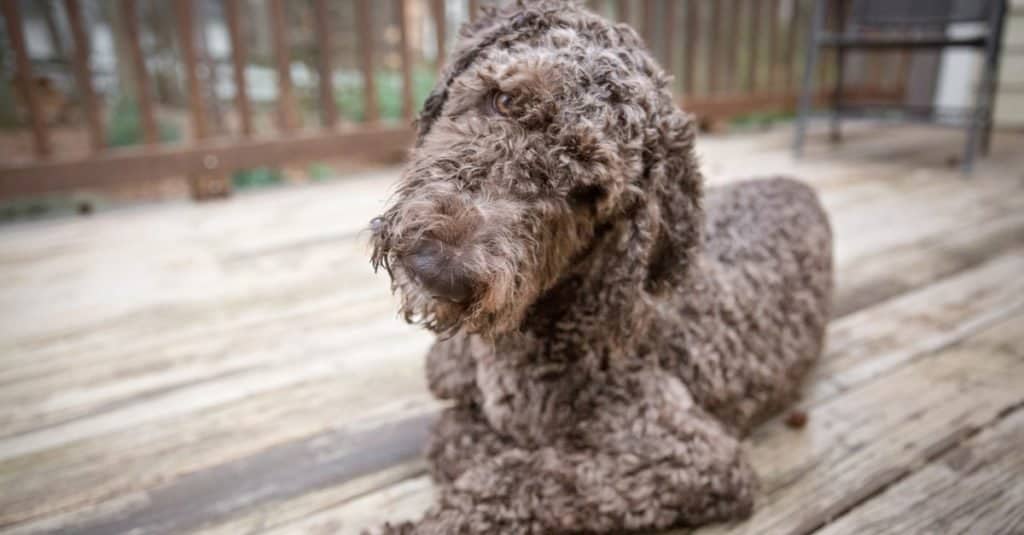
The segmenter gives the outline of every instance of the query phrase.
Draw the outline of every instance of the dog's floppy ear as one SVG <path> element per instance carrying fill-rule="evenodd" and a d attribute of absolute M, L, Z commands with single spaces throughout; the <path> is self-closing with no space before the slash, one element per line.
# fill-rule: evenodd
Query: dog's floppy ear
<path fill-rule="evenodd" d="M 682 283 L 700 244 L 703 226 L 702 196 L 703 182 L 694 153 L 695 128 L 693 118 L 684 114 L 670 102 L 655 114 L 645 145 L 644 165 L 647 175 L 648 201 L 657 205 L 650 207 L 651 216 L 656 218 L 655 238 L 649 250 L 647 279 L 644 287 L 648 292 L 659 293 Z"/>

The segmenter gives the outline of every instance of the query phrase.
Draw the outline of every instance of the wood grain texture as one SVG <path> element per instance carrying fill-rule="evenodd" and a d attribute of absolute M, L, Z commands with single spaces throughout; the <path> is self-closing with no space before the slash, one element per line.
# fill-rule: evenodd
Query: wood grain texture
<path fill-rule="evenodd" d="M 150 145 L 156 144 L 160 141 L 150 79 L 140 39 L 138 8 L 136 0 L 121 0 L 119 4 L 121 21 L 131 59 L 131 66 L 134 84 L 134 97 L 138 101 L 141 125 L 143 130 L 145 142 Z"/>
<path fill-rule="evenodd" d="M 6 311 L 0 327 L 0 531 L 14 533 L 145 531 L 149 533 L 354 533 L 381 520 L 415 516 L 430 503 L 432 492 L 418 457 L 425 427 L 438 408 L 423 384 L 422 357 L 431 337 L 399 321 L 385 278 L 373 274 L 367 261 L 365 224 L 381 210 L 396 172 L 390 169 L 314 186 L 285 189 L 214 205 L 170 204 L 0 230 L 0 310 Z M 887 486 L 899 484 L 961 437 L 987 425 L 1017 396 L 1005 384 L 1022 379 L 1009 356 L 990 355 L 990 348 L 1019 342 L 1024 260 L 1024 187 L 1016 174 L 1024 158 L 1014 134 L 997 136 L 993 155 L 969 182 L 935 164 L 960 144 L 958 133 L 910 128 L 881 131 L 869 125 L 851 125 L 845 145 L 836 149 L 812 149 L 800 163 L 788 157 L 788 130 L 700 140 L 699 154 L 712 186 L 771 170 L 804 178 L 817 188 L 831 215 L 837 239 L 837 309 L 826 357 L 809 382 L 802 402 L 811 417 L 803 433 L 771 421 L 750 439 L 751 452 L 766 484 L 755 520 L 738 532 L 771 533 L 817 525 L 829 515 L 851 514 Z"/>
<path fill-rule="evenodd" d="M 799 433 L 787 428 L 780 418 L 755 431 L 750 440 L 751 458 L 762 480 L 762 493 L 754 519 L 734 533 L 808 533 L 814 530 L 789 530 L 795 526 L 816 523 L 820 517 L 845 508 L 847 501 L 878 490 L 903 466 L 897 463 L 900 459 L 918 459 L 952 433 L 973 429 L 970 425 L 982 425 L 1000 411 L 1024 400 L 1024 391 L 1013 387 L 1014 381 L 1024 380 L 1024 361 L 990 364 L 991 377 L 973 376 L 976 359 L 987 358 L 988 344 L 1017 342 L 1024 322 L 1024 302 L 1018 289 L 1005 306 L 972 328 L 953 334 L 946 333 L 939 319 L 931 333 L 910 329 L 904 337 L 898 325 L 918 318 L 921 323 L 935 314 L 933 304 L 953 322 L 960 309 L 971 307 L 971 288 L 991 283 L 1024 269 L 1024 253 L 993 260 L 991 264 L 937 288 L 926 288 L 906 301 L 878 311 L 877 323 L 882 329 L 858 329 L 876 310 L 866 310 L 830 331 L 830 349 L 806 386 L 802 406 L 809 416 L 807 427 Z M 380 502 L 370 495 L 323 517 L 326 522 L 363 515 L 369 520 L 375 518 L 362 510 Z M 401 507 L 394 510 L 398 518 L 417 516 L 429 502 L 429 498 L 403 495 Z M 966 376 L 977 377 L 972 389 L 961 380 Z M 715 527 L 708 533 L 733 533 L 730 529 Z M 962 301 L 949 302 L 951 294 L 960 294 Z M 899 435 L 887 436 L 896 426 L 902 426 Z M 971 351 L 978 351 L 974 357 L 965 357 Z"/>
<path fill-rule="evenodd" d="M 28 113 L 33 139 L 33 148 L 36 156 L 40 158 L 48 157 L 52 151 L 46 120 L 43 114 L 42 105 L 34 87 L 36 81 L 28 51 L 28 46 L 23 27 L 19 2 L 15 0 L 1 0 L 0 5 L 0 12 L 3 16 L 10 45 L 14 52 L 16 68 L 13 84 L 17 88 L 21 101 L 28 109 Z"/>
<path fill-rule="evenodd" d="M 248 59 L 245 30 L 240 12 L 239 0 L 225 0 L 224 9 L 231 47 L 232 72 L 235 91 L 235 104 L 239 118 L 241 134 L 245 137 L 251 137 L 254 132 L 251 104 L 249 98 L 245 71 Z"/>
<path fill-rule="evenodd" d="M 1024 412 L 1017 407 L 990 428 L 964 441 L 949 452 L 935 459 L 921 469 L 819 531 L 820 535 L 853 535 L 867 532 L 881 534 L 928 533 L 1010 535 L 1024 532 L 1024 486 L 1020 483 L 1024 470 Z M 1004 349 L 1008 351 L 1016 350 L 1018 358 L 1024 358 L 1017 346 Z"/>
<path fill-rule="evenodd" d="M 91 148 L 94 153 L 103 149 L 106 144 L 103 122 L 101 115 L 101 106 L 93 87 L 90 60 L 91 54 L 90 41 L 85 29 L 81 6 L 78 0 L 65 0 L 64 4 L 65 12 L 74 44 L 72 65 L 76 81 L 76 86 L 81 95 L 86 124 L 88 128 Z"/>
<path fill-rule="evenodd" d="M 808 426 L 800 434 L 778 426 L 768 426 L 753 440 L 752 456 L 762 478 L 762 491 L 756 512 L 749 521 L 733 526 L 719 526 L 697 531 L 702 534 L 809 534 L 858 506 L 863 501 L 948 451 L 964 438 L 1000 420 L 1004 413 L 1024 403 L 1024 392 L 1018 387 L 1024 379 L 1024 359 L 999 347 L 1018 342 L 1024 323 L 1024 314 L 1019 314 L 954 347 L 902 368 L 845 395 L 818 406 L 809 412 Z"/>

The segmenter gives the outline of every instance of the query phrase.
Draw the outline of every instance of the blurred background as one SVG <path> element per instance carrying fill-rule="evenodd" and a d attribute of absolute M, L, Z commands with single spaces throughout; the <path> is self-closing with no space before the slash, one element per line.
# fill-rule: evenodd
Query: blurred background
<path fill-rule="evenodd" d="M 417 453 L 438 407 L 423 385 L 421 358 L 432 337 L 396 319 L 387 281 L 369 268 L 365 227 L 381 210 L 413 135 L 411 123 L 463 25 L 495 0 L 0 0 L 0 531 L 6 533 L 354 533 L 385 518 L 413 517 L 429 504 L 431 487 Z M 802 404 L 811 417 L 802 435 L 773 423 L 751 443 L 771 507 L 757 512 L 747 533 L 784 532 L 798 518 L 803 533 L 816 532 L 840 511 L 846 516 L 834 532 L 862 533 L 892 516 L 922 522 L 900 532 L 946 532 L 976 488 L 1005 489 L 998 476 L 1024 473 L 1021 460 L 985 444 L 1024 441 L 1023 392 L 1024 261 L 1024 1 L 987 0 L 590 0 L 591 10 L 634 26 L 669 73 L 680 107 L 694 115 L 703 132 L 697 148 L 710 186 L 753 176 L 788 174 L 809 181 L 823 198 L 835 226 L 838 278 L 831 347 Z M 961 438 L 984 460 L 981 481 L 927 469 Z M 927 507 L 887 498 L 945 476 L 953 478 Z M 1007 516 L 1024 506 L 1024 496 L 999 494 Z"/>
<path fill-rule="evenodd" d="M 5 81 L 0 90 L 0 219 L 6 221 L 101 208 L 118 203 L 192 196 L 203 199 L 268 185 L 325 180 L 368 164 L 396 162 L 409 140 L 409 124 L 434 81 L 446 51 L 452 46 L 458 26 L 479 10 L 480 1 L 346 1 L 197 0 L 183 1 L 5 1 L 1 64 Z M 635 26 L 674 79 L 681 103 L 710 129 L 759 125 L 792 117 L 803 82 L 814 2 L 806 0 L 734 0 L 723 1 L 588 1 L 590 8 Z M 869 103 L 876 109 L 901 105 L 923 116 L 943 118 L 932 109 L 965 109 L 973 105 L 984 55 L 956 49 L 888 47 L 871 52 L 850 51 L 843 62 L 844 104 Z M 995 106 L 995 123 L 1005 128 L 1024 125 L 1019 58 L 1008 48 Z M 813 101 L 824 103 L 838 79 L 837 50 L 825 49 L 815 65 Z M 841 25 L 838 6 L 822 22 L 826 29 Z M 972 23 L 951 24 L 945 32 L 972 32 Z M 1014 40 L 1020 26 L 1011 24 L 1005 39 Z M 930 3 L 948 11 L 949 0 Z"/>

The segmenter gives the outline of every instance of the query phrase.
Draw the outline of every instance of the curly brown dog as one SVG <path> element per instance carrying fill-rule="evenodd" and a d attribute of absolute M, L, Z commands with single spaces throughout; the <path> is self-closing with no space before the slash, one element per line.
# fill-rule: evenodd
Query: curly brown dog
<path fill-rule="evenodd" d="M 822 350 L 832 285 L 831 234 L 828 220 L 811 188 L 787 179 L 759 180 L 704 192 L 695 154 L 693 119 L 676 108 L 665 76 L 632 28 L 611 23 L 574 5 L 545 0 L 491 12 L 463 30 L 451 62 L 419 118 L 417 143 L 389 210 L 372 222 L 374 267 L 385 267 L 401 297 L 403 315 L 441 335 L 427 356 L 428 383 L 435 396 L 452 402 L 433 429 L 428 455 L 440 497 L 420 522 L 385 527 L 384 532 L 436 534 L 616 533 L 741 518 L 751 512 L 756 479 L 741 450 L 739 436 L 795 398 L 800 380 Z"/>

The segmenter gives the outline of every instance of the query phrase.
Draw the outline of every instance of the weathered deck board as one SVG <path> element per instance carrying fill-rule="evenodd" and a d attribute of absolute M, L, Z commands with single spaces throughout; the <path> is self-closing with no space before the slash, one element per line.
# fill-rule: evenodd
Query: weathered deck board
<path fill-rule="evenodd" d="M 437 404 L 425 391 L 421 358 L 430 336 L 397 321 L 385 280 L 370 273 L 361 228 L 382 207 L 393 170 L 335 183 L 242 197 L 225 204 L 153 206 L 77 220 L 18 226 L 0 231 L 0 489 L 0 531 L 106 533 L 142 528 L 155 534 L 201 530 L 209 533 L 350 531 L 356 527 L 416 513 L 429 502 L 430 488 L 414 455 Z M 915 128 L 879 136 L 877 130 L 852 128 L 846 147 L 812 150 L 810 159 L 795 163 L 788 155 L 787 131 L 702 140 L 699 150 L 712 185 L 770 171 L 804 177 L 817 188 L 831 214 L 837 237 L 838 283 L 831 347 L 805 394 L 816 434 L 798 435 L 772 422 L 750 439 L 758 469 L 776 488 L 761 503 L 795 515 L 782 487 L 823 481 L 846 435 L 815 427 L 817 417 L 841 414 L 853 403 L 882 422 L 902 422 L 918 405 L 898 401 L 902 377 L 987 335 L 1021 309 L 1024 235 L 1024 153 L 998 136 L 994 155 L 969 182 L 950 171 L 931 168 L 960 146 L 956 134 Z M 819 458 L 810 468 L 776 452 L 791 448 Z M 906 439 L 927 443 L 930 421 L 908 429 Z M 984 394 L 962 401 L 947 388 L 945 404 L 992 401 Z M 821 507 L 850 500 L 837 489 Z M 892 459 L 910 459 L 924 451 L 916 446 Z M 884 394 L 876 404 L 861 399 L 876 390 Z M 862 457 L 865 470 L 881 459 Z M 811 436 L 816 445 L 791 444 Z"/>
<path fill-rule="evenodd" d="M 311 314 L 343 314 L 330 320 L 335 325 L 364 321 L 368 307 L 376 317 L 386 318 L 394 303 L 385 297 L 386 289 L 364 266 L 330 271 L 330 264 L 362 264 L 366 252 L 362 246 L 349 242 L 320 244 L 302 255 L 303 264 L 318 266 L 304 274 L 301 287 L 288 285 L 287 268 L 277 267 L 259 274 L 279 283 L 277 290 L 258 291 L 241 302 L 220 294 L 219 307 L 205 302 L 182 304 L 180 309 L 163 306 L 160 313 L 139 313 L 131 320 L 92 325 L 100 334 L 77 337 L 71 344 L 53 344 L 38 350 L 13 351 L 14 355 L 0 374 L 0 383 L 6 387 L 0 397 L 14 408 L 39 401 L 31 396 L 48 396 L 47 404 L 38 406 L 45 414 L 40 420 L 20 408 L 13 417 L 0 410 L 0 421 L 6 421 L 8 434 L 22 430 L 9 418 L 22 418 L 28 426 L 48 425 L 88 411 L 97 406 L 107 406 L 147 391 L 155 391 L 199 375 L 213 376 L 233 373 L 239 366 L 263 364 L 257 357 L 229 360 L 220 368 L 209 355 L 196 355 L 191 360 L 203 362 L 203 368 L 191 371 L 176 366 L 165 378 L 151 373 L 153 368 L 164 366 L 170 357 L 181 365 L 180 355 L 160 350 L 196 342 L 209 344 L 211 339 L 230 340 L 239 331 L 249 332 L 255 328 L 287 330 L 295 322 L 308 331 Z M 968 246 L 977 252 L 973 258 L 1012 242 L 1024 204 L 1021 196 L 1006 196 L 1005 186 L 978 188 L 982 193 L 943 189 L 925 214 L 900 209 L 900 205 L 871 206 L 876 215 L 897 213 L 926 224 L 914 228 L 935 229 L 917 240 L 884 228 L 877 232 L 885 236 L 870 240 L 854 237 L 841 241 L 876 259 L 874 268 L 843 269 L 844 261 L 840 259 L 839 308 L 856 308 L 841 297 L 850 296 L 862 300 L 873 292 L 875 301 L 894 293 L 890 286 L 902 291 L 914 287 L 914 281 L 927 282 L 929 269 L 941 275 L 971 263 L 961 250 Z M 877 263 L 894 253 L 903 255 L 904 267 L 912 268 L 915 258 L 919 268 L 880 273 Z M 67 369 L 87 350 L 96 366 L 68 373 Z M 333 277 L 358 282 L 359 291 L 329 289 Z M 867 231 L 842 221 L 849 210 L 834 210 L 837 230 L 856 229 L 859 234 Z M 987 241 L 976 235 L 976 225 L 995 226 L 998 232 Z M 111 377 L 120 377 L 117 389 L 88 392 Z M 947 243 L 949 232 L 969 233 L 968 244 Z M 168 314 L 176 315 L 177 328 L 172 331 L 163 330 Z M 891 240 L 909 242 L 913 247 L 894 252 Z M 986 205 L 986 210 L 963 210 L 965 202 Z M 922 251 L 923 243 L 944 251 L 942 256 Z M 72 391 L 74 395 L 52 399 L 49 392 Z M 145 372 L 145 380 L 132 383 L 130 376 Z M 957 222 L 962 228 L 953 232 L 946 228 Z M 846 280 L 858 282 L 847 292 Z M 911 281 L 902 283 L 892 281 L 898 276 Z M 906 203 L 906 197 L 889 195 Z"/>
<path fill-rule="evenodd" d="M 1024 484 L 1021 480 L 1024 466 L 1024 411 L 1018 409 L 988 429 L 970 438 L 851 512 L 820 530 L 820 535 L 854 535 L 863 533 L 890 534 L 922 533 L 1011 535 L 1024 532 Z M 1017 346 L 1017 358 L 1024 358 Z"/>
<path fill-rule="evenodd" d="M 970 434 L 994 422 L 1024 403 L 1024 357 L 1004 351 L 997 346 L 1018 342 L 1024 323 L 1024 314 L 1020 314 L 929 358 L 922 358 L 810 410 L 808 427 L 798 434 L 776 423 L 753 442 L 752 461 L 759 468 L 764 488 L 754 518 L 736 526 L 715 526 L 699 533 L 762 534 L 774 533 L 792 535 L 810 533 L 946 450 Z"/>
<path fill-rule="evenodd" d="M 1017 317 L 1014 327 L 1024 326 L 1024 282 L 1007 289 L 1003 284 L 1024 270 L 1024 251 L 994 260 L 970 272 L 841 320 L 830 329 L 830 338 L 838 341 L 829 349 L 808 385 L 803 404 L 813 422 L 805 432 L 795 433 L 778 421 L 765 425 L 751 436 L 753 464 L 758 470 L 766 496 L 759 503 L 759 510 L 777 507 L 777 492 L 791 492 L 793 487 L 822 484 L 838 474 L 826 472 L 844 458 L 857 455 L 862 447 L 872 463 L 878 460 L 870 442 L 881 439 L 892 419 L 918 419 L 924 411 L 943 421 L 941 425 L 961 426 L 959 405 L 943 405 L 927 409 L 943 395 L 946 403 L 982 403 L 990 393 L 1024 401 L 1024 390 L 1012 389 L 1017 397 L 1003 392 L 950 394 L 959 384 L 945 385 L 923 371 L 940 369 L 937 363 L 951 360 L 950 369 L 964 375 L 974 366 L 971 358 L 953 358 L 937 352 L 960 343 L 974 347 L 971 336 L 1006 322 L 1008 317 Z M 348 519 L 344 533 L 357 533 L 366 526 L 352 519 L 363 518 L 371 522 L 377 517 L 373 510 L 387 502 L 397 518 L 417 516 L 429 503 L 432 490 L 424 477 L 422 483 L 405 485 L 398 491 L 388 488 L 321 515 L 323 522 L 334 524 Z M 901 455 L 913 455 L 915 448 L 927 448 L 932 437 L 909 427 L 903 437 L 918 444 L 907 444 Z M 739 533 L 770 533 L 773 525 L 762 523 L 743 528 Z M 798 504 L 783 511 L 793 526 L 802 506 Z M 1009 342 L 1021 336 L 1011 328 L 999 331 Z M 805 489 L 801 497 L 807 499 L 816 489 Z M 949 325 L 966 326 L 949 333 Z M 982 417 L 982 411 L 971 417 Z M 991 372 L 998 374 L 998 365 Z"/>

